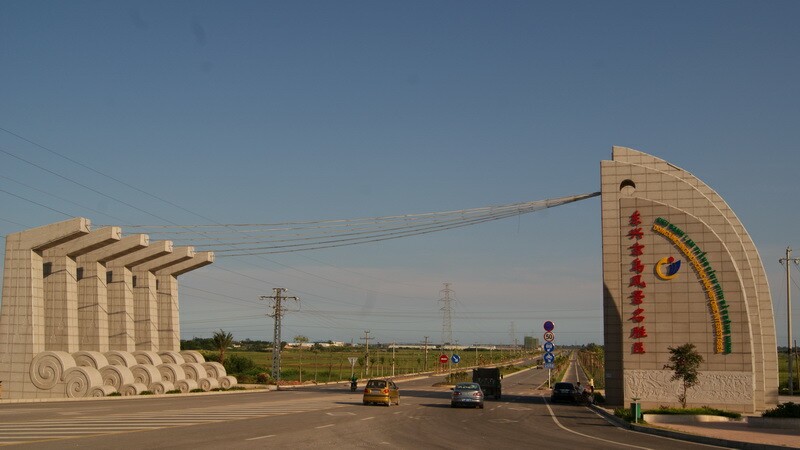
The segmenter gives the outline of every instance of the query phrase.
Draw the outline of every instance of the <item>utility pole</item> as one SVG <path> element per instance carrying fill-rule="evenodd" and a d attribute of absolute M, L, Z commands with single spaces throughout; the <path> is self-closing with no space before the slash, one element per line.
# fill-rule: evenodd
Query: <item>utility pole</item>
<path fill-rule="evenodd" d="M 392 377 L 396 376 L 395 375 L 395 352 L 396 342 L 393 342 L 392 345 Z"/>
<path fill-rule="evenodd" d="M 428 342 L 429 336 L 425 336 L 424 339 L 425 339 L 424 348 L 424 357 L 423 368 L 423 372 L 427 372 L 427 367 L 428 347 Z"/>
<path fill-rule="evenodd" d="M 281 318 L 285 312 L 285 308 L 282 303 L 283 300 L 293 300 L 298 301 L 298 298 L 294 296 L 282 296 L 281 293 L 286 292 L 286 288 L 273 288 L 273 296 L 261 296 L 260 300 L 270 300 L 272 304 L 268 307 L 274 311 L 270 314 L 268 311 L 267 316 L 274 318 L 273 348 L 272 355 L 272 376 L 276 383 L 280 380 L 281 338 Z"/>
<path fill-rule="evenodd" d="M 368 379 L 369 376 L 369 340 L 373 338 L 369 337 L 370 330 L 365 330 L 365 337 L 360 339 L 366 340 L 365 341 L 366 348 L 365 361 L 365 374 Z"/>
<path fill-rule="evenodd" d="M 786 258 L 782 258 L 778 261 L 786 263 L 786 272 L 787 312 L 787 327 L 788 333 L 787 337 L 788 355 L 788 395 L 793 396 L 793 374 L 792 329 L 791 291 L 790 276 L 790 261 L 797 265 L 800 261 L 800 258 L 791 258 L 791 247 L 787 247 L 786 252 Z"/>

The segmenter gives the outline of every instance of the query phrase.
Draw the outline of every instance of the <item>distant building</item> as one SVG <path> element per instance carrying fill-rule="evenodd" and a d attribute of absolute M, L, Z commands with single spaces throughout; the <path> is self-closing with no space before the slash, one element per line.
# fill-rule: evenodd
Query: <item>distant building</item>
<path fill-rule="evenodd" d="M 535 350 L 539 348 L 539 339 L 531 336 L 525 336 L 524 339 L 524 348 L 527 350 Z"/>

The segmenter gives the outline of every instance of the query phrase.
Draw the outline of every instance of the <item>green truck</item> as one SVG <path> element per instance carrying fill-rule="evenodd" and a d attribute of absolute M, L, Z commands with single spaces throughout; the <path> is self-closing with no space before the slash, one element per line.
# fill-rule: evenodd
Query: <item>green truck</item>
<path fill-rule="evenodd" d="M 501 399 L 501 385 L 502 375 L 499 368 L 475 368 L 473 371 L 472 381 L 479 384 L 486 397 L 492 396 L 496 399 Z"/>

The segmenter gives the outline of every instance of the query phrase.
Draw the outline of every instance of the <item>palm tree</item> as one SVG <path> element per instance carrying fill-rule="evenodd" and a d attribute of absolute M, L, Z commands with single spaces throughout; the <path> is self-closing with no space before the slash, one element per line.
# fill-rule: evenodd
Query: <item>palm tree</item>
<path fill-rule="evenodd" d="M 220 363 L 224 365 L 224 357 L 226 349 L 232 345 L 233 339 L 232 333 L 227 333 L 220 329 L 219 331 L 214 333 L 212 337 L 212 342 L 215 348 L 219 350 L 220 358 Z"/>

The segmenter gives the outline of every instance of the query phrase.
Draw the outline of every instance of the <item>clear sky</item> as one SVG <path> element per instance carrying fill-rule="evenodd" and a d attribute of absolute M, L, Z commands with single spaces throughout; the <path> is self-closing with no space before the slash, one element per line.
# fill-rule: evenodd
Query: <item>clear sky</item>
<path fill-rule="evenodd" d="M 83 215 L 95 224 L 128 225 L 144 224 L 267 223 L 357 218 L 456 210 L 599 191 L 599 162 L 610 157 L 611 145 L 628 146 L 665 159 L 703 179 L 731 205 L 756 242 L 770 280 L 780 344 L 786 345 L 785 275 L 778 260 L 790 244 L 800 252 L 800 152 L 800 1 L 559 1 L 339 1 L 73 1 L 67 2 L 6 0 L 0 6 L 0 235 Z M 541 336 L 543 320 L 556 322 L 556 344 L 602 342 L 602 293 L 599 198 L 456 230 L 371 244 L 282 255 L 217 259 L 215 264 L 180 277 L 182 337 L 208 336 L 220 327 L 240 338 L 272 339 L 272 326 L 260 297 L 279 285 L 301 299 L 299 311 L 286 314 L 282 336 L 359 342 L 367 329 L 374 342 L 442 340 L 441 290 L 446 281 L 454 291 L 452 334 L 461 343 L 509 343 L 526 335 Z M 794 305 L 794 324 L 800 323 L 800 305 Z"/>

